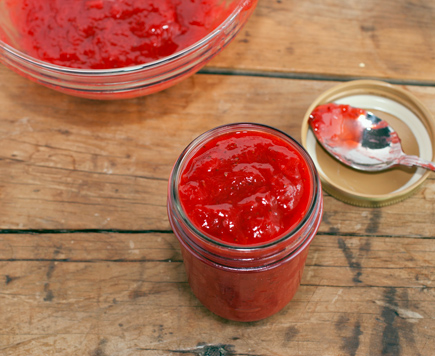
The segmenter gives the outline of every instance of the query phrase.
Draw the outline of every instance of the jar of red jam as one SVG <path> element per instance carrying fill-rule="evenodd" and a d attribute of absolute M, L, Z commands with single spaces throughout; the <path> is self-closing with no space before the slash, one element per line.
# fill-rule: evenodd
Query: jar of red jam
<path fill-rule="evenodd" d="M 316 233 L 321 222 L 323 203 L 320 181 L 313 162 L 303 147 L 287 134 L 268 126 L 248 123 L 236 123 L 215 128 L 196 138 L 182 153 L 175 164 L 170 177 L 168 192 L 168 217 L 174 232 L 180 243 L 185 267 L 191 289 L 198 299 L 212 312 L 224 318 L 239 321 L 253 321 L 263 319 L 276 313 L 288 304 L 299 287 L 310 244 Z"/>

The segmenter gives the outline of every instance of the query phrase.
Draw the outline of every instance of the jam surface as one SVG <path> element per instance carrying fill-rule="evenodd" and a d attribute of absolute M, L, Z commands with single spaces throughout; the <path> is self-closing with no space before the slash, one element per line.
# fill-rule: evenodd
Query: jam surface
<path fill-rule="evenodd" d="M 361 140 L 363 129 L 358 118 L 366 115 L 366 111 L 363 109 L 357 108 L 347 105 L 331 103 L 327 103 L 316 107 L 310 115 L 309 119 L 309 123 L 320 142 L 330 147 L 343 146 L 350 148 L 357 147 Z"/>
<path fill-rule="evenodd" d="M 310 171 L 303 157 L 291 144 L 278 137 L 268 133 L 253 131 L 238 131 L 218 136 L 205 143 L 187 163 L 181 175 L 179 186 L 180 201 L 187 215 L 198 229 L 212 238 L 227 243 L 239 245 L 253 245 L 271 241 L 290 231 L 303 219 L 309 208 L 312 191 Z"/>
<path fill-rule="evenodd" d="M 94 69 L 106 69 L 123 67 L 146 63 L 168 56 L 195 43 L 213 30 L 225 17 L 231 9 L 227 8 L 218 0 L 119 0 L 115 1 L 107 0 L 8 0 L 7 5 L 11 10 L 11 20 L 18 32 L 19 43 L 23 51 L 34 57 L 54 64 L 68 67 Z"/>

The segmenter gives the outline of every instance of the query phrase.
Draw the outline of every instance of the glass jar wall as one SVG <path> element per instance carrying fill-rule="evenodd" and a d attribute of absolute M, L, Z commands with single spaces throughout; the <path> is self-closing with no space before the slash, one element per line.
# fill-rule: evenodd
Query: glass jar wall
<path fill-rule="evenodd" d="M 179 241 L 190 286 L 194 294 L 209 310 L 224 318 L 240 321 L 253 321 L 263 319 L 281 310 L 293 297 L 299 287 L 310 244 L 316 233 L 320 224 L 323 210 L 323 201 L 320 183 L 315 167 L 309 155 L 294 139 L 284 133 L 269 126 L 245 123 L 222 126 L 209 131 L 197 138 L 185 149 L 176 162 L 170 177 L 168 192 L 168 210 L 169 220 L 175 234 Z M 252 240 L 242 244 L 213 236 L 196 222 L 192 211 L 188 211 L 180 196 L 180 182 L 186 169 L 192 170 L 192 162 L 198 165 L 198 152 L 215 139 L 221 137 L 227 138 L 242 133 L 258 136 L 264 135 L 268 140 L 271 138 L 288 146 L 289 150 L 293 151 L 306 169 L 307 175 L 300 179 L 307 196 L 306 204 L 301 209 L 302 213 L 288 230 L 266 241 Z M 281 194 L 285 195 L 293 188 L 289 187 Z M 235 165 L 235 170 L 241 169 Z M 211 195 L 213 190 L 208 188 Z"/>

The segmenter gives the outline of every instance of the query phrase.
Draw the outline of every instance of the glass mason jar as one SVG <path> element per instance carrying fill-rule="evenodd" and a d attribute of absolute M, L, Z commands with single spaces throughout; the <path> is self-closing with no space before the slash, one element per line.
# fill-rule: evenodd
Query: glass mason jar
<path fill-rule="evenodd" d="M 176 162 L 170 176 L 168 190 L 168 215 L 171 226 L 180 244 L 185 267 L 191 289 L 202 304 L 215 314 L 227 319 L 239 321 L 253 321 L 263 319 L 276 313 L 286 306 L 293 297 L 299 287 L 310 244 L 316 233 L 320 224 L 323 210 L 323 199 L 320 181 L 315 167 L 310 157 L 303 147 L 287 134 L 268 126 L 248 123 L 239 123 L 218 127 L 203 134 L 194 140 L 182 153 Z M 180 177 L 186 165 L 204 143 L 221 135 L 241 131 L 257 131 L 276 136 L 282 139 L 300 154 L 308 167 L 310 182 L 304 182 L 311 186 L 308 207 L 305 214 L 292 230 L 268 242 L 252 245 L 234 245 L 213 238 L 200 230 L 194 225 L 180 202 L 179 189 Z"/>

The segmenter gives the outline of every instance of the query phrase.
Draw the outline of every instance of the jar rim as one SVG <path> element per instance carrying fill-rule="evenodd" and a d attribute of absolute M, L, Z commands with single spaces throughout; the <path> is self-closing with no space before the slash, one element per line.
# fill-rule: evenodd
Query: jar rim
<path fill-rule="evenodd" d="M 321 193 L 321 187 L 319 177 L 315 166 L 310 156 L 303 146 L 291 136 L 283 131 L 269 125 L 249 122 L 239 122 L 237 123 L 225 124 L 214 128 L 203 133 L 193 140 L 182 152 L 175 163 L 169 179 L 169 189 L 174 206 L 180 218 L 186 226 L 204 241 L 218 247 L 241 252 L 246 251 L 252 251 L 264 249 L 273 246 L 290 239 L 304 227 L 312 214 L 315 210 Z M 210 139 L 214 133 L 223 130 L 219 135 L 238 130 L 242 130 L 261 131 L 265 130 L 270 133 L 277 134 L 281 137 L 289 141 L 299 153 L 303 156 L 310 171 L 310 176 L 312 180 L 312 186 L 311 197 L 307 211 L 303 218 L 293 228 L 282 235 L 267 242 L 249 245 L 241 245 L 222 242 L 204 233 L 197 228 L 188 217 L 179 199 L 178 183 L 181 173 L 182 166 L 201 144 Z M 304 239 L 296 244 L 295 249 L 306 240 Z"/>

